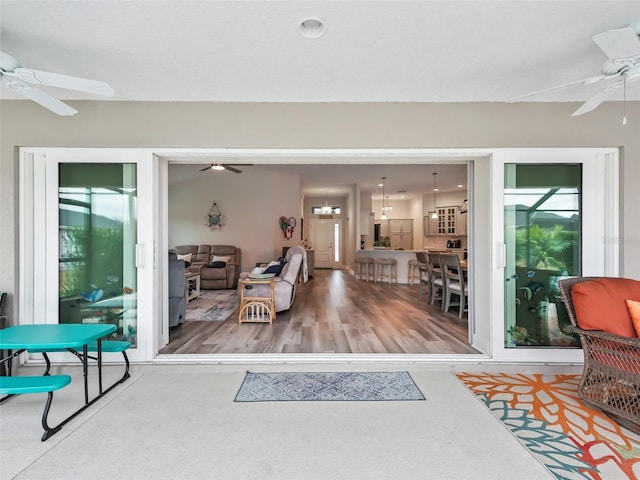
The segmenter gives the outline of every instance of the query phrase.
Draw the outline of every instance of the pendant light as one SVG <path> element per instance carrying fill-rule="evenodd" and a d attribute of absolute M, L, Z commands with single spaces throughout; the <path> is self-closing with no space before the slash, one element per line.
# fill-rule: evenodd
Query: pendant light
<path fill-rule="evenodd" d="M 323 214 L 329 214 L 332 212 L 332 208 L 328 205 L 328 190 L 326 191 L 325 200 L 325 205 L 321 210 Z"/>
<path fill-rule="evenodd" d="M 438 216 L 436 198 L 437 192 L 438 190 L 436 186 L 436 180 L 437 172 L 434 172 L 433 175 L 433 211 L 431 214 L 431 218 L 434 219 L 438 219 Z"/>
<path fill-rule="evenodd" d="M 385 197 L 384 182 L 386 178 L 387 177 L 382 177 L 382 213 L 380 218 L 381 220 L 385 220 L 387 219 L 385 205 Z"/>

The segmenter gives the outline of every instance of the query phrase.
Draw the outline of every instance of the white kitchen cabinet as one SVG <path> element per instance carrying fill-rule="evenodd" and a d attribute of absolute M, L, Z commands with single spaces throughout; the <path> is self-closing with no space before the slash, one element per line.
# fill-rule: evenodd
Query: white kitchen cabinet
<path fill-rule="evenodd" d="M 464 236 L 467 235 L 467 229 L 468 213 L 460 213 L 459 209 L 457 209 L 456 226 L 456 235 Z"/>
<path fill-rule="evenodd" d="M 441 235 L 442 236 L 463 236 L 467 234 L 467 214 L 460 214 L 458 206 L 444 206 L 442 207 L 437 207 L 438 219 L 433 219 L 429 216 L 425 218 L 425 236 Z"/>
<path fill-rule="evenodd" d="M 393 220 L 389 220 L 390 242 L 391 248 L 409 250 L 413 249 L 413 219 L 395 219 Z"/>
<path fill-rule="evenodd" d="M 378 220 L 377 222 L 381 223 L 380 224 L 380 236 L 383 237 L 388 237 L 389 235 L 389 221 L 387 220 Z"/>

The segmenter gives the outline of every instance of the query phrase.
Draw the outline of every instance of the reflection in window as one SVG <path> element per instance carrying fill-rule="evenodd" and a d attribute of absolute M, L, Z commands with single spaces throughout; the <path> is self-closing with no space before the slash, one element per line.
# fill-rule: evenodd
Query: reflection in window
<path fill-rule="evenodd" d="M 59 206 L 59 323 L 114 323 L 117 328 L 114 338 L 130 340 L 135 347 L 137 326 L 136 272 L 134 254 L 136 239 L 136 218 L 137 202 L 135 186 L 135 165 L 123 164 L 94 164 L 64 163 L 60 165 Z"/>
<path fill-rule="evenodd" d="M 506 165 L 504 198 L 505 218 L 505 242 L 507 249 L 507 265 L 505 271 L 505 320 L 506 334 L 505 343 L 506 347 L 537 346 L 573 347 L 580 345 L 569 329 L 570 323 L 556 283 L 561 276 L 580 275 L 580 233 L 581 171 L 579 165 Z"/>

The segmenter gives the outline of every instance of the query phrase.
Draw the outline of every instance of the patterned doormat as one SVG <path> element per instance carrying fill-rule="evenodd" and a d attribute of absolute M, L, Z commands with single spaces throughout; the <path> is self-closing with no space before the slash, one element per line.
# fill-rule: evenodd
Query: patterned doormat
<path fill-rule="evenodd" d="M 587 406 L 577 395 L 580 375 L 507 374 L 479 374 L 466 373 L 456 375 L 525 446 L 528 450 L 560 480 L 640 480 L 640 436 L 621 427 L 603 413 Z"/>
<path fill-rule="evenodd" d="M 187 303 L 186 312 L 186 321 L 225 321 L 238 309 L 239 303 L 239 298 L 236 290 L 201 290 L 199 297 Z"/>
<path fill-rule="evenodd" d="M 255 373 L 247 372 L 245 379 L 235 398 L 235 402 L 292 401 L 388 401 L 411 400 L 426 400 L 408 372 L 301 372 L 279 373 Z"/>

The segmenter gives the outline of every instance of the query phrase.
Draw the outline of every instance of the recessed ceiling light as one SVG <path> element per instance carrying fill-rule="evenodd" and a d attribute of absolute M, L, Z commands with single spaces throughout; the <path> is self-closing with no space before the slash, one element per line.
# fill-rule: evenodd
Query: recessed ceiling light
<path fill-rule="evenodd" d="M 465 186 L 462 184 L 458 184 L 457 186 L 458 188 L 462 188 Z"/>
<path fill-rule="evenodd" d="M 316 39 L 321 37 L 325 34 L 327 29 L 326 25 L 324 21 L 318 18 L 313 17 L 309 17 L 301 21 L 299 25 L 299 31 L 300 35 L 308 39 Z"/>

